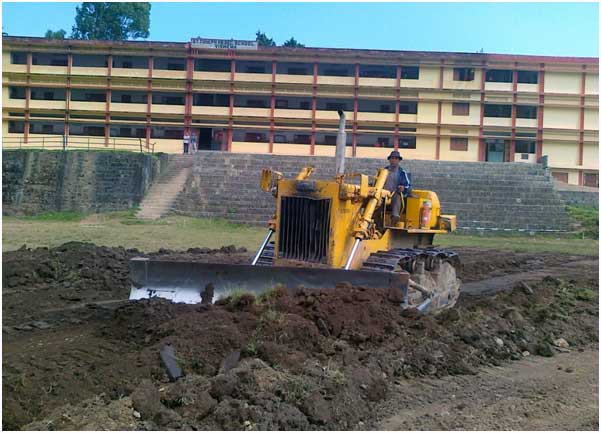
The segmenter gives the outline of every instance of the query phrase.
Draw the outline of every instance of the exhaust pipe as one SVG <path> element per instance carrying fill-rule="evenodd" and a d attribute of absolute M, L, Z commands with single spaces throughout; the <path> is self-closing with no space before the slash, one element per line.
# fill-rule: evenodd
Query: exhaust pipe
<path fill-rule="evenodd" d="M 337 110 L 340 117 L 339 126 L 336 143 L 335 162 L 336 160 L 336 175 L 343 175 L 345 170 L 345 157 L 346 139 L 345 122 L 346 124 L 345 114 L 343 110 Z"/>

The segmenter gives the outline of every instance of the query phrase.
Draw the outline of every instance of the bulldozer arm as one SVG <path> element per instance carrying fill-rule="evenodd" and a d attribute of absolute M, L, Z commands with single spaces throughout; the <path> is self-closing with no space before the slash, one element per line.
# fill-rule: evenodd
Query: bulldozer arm
<path fill-rule="evenodd" d="M 260 294 L 280 286 L 293 291 L 301 287 L 313 289 L 332 289 L 339 283 L 344 282 L 369 288 L 381 288 L 394 289 L 397 294 L 407 293 L 409 274 L 405 272 L 385 272 L 320 268 L 306 268 L 267 266 L 256 266 L 240 264 L 226 264 L 160 260 L 144 258 L 132 258 L 130 262 L 130 275 L 131 285 L 130 300 L 136 300 L 157 297 L 165 298 L 175 302 L 193 304 L 201 302 L 206 288 L 212 284 L 213 300 L 226 297 L 234 293 L 245 292 Z"/>

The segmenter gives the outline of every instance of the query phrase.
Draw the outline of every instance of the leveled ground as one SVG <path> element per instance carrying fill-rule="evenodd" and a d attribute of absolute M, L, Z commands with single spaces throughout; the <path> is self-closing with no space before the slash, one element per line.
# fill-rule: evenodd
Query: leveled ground
<path fill-rule="evenodd" d="M 33 220 L 3 220 L 3 391 L 3 429 L 52 430 L 142 429 L 278 430 L 347 429 L 511 429 L 516 430 L 559 429 L 598 430 L 598 263 L 595 240 L 449 236 L 441 242 L 461 241 L 468 245 L 456 247 L 462 261 L 463 293 L 455 308 L 436 316 L 400 315 L 399 306 L 382 291 L 344 285 L 325 291 L 273 292 L 258 299 L 242 295 L 213 306 L 187 306 L 156 300 L 127 303 L 129 288 L 127 261 L 140 251 L 95 245 L 122 245 L 146 250 L 193 248 L 185 253 L 203 261 L 246 261 L 262 237 L 264 230 L 171 216 L 154 223 L 139 223 L 127 214 L 81 218 L 62 214 Z M 170 344 L 186 377 L 170 383 L 158 353 Z M 51 248 L 19 248 L 22 244 L 55 246 L 67 239 L 87 239 L 96 244 L 74 242 Z M 209 250 L 224 244 L 236 244 L 249 250 L 230 248 Z M 159 255 L 174 254 L 164 250 Z"/>
<path fill-rule="evenodd" d="M 2 222 L 3 232 L 3 251 L 16 250 L 25 244 L 29 247 L 45 246 L 52 247 L 70 241 L 92 242 L 104 246 L 135 248 L 145 251 L 155 251 L 163 248 L 180 250 L 197 247 L 219 248 L 224 245 L 234 245 L 254 251 L 261 242 L 267 231 L 263 228 L 232 224 L 223 220 L 199 219 L 181 216 L 170 216 L 154 221 L 142 221 L 134 218 L 130 212 L 117 212 L 113 213 L 86 216 L 66 213 L 50 214 L 29 218 L 4 217 Z M 437 237 L 436 242 L 444 247 L 475 247 L 522 252 L 557 252 L 596 255 L 598 251 L 598 238 L 579 238 L 572 235 L 465 235 L 451 234 Z M 587 213 L 587 224 L 591 225 L 591 214 Z"/>

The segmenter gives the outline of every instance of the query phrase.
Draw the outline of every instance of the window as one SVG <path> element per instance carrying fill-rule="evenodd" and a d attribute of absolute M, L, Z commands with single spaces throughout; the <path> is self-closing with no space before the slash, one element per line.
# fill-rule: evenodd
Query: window
<path fill-rule="evenodd" d="M 66 98 L 66 90 L 61 88 L 54 88 L 56 89 L 48 88 L 31 88 L 31 100 L 57 100 L 64 101 Z"/>
<path fill-rule="evenodd" d="M 566 172 L 559 172 L 553 171 L 552 174 L 553 177 L 557 180 L 561 182 L 568 183 L 568 173 Z"/>
<path fill-rule="evenodd" d="M 278 74 L 299 75 L 313 75 L 313 65 L 308 63 L 278 62 L 276 65 L 276 70 Z"/>
<path fill-rule="evenodd" d="M 537 84 L 538 82 L 538 72 L 536 71 L 518 71 L 517 81 L 518 83 Z"/>
<path fill-rule="evenodd" d="M 269 96 L 253 95 L 234 95 L 234 106 L 238 107 L 261 108 L 269 108 L 271 105 L 271 101 Z"/>
<path fill-rule="evenodd" d="M 325 76 L 341 76 L 346 77 L 355 75 L 355 69 L 354 65 L 342 64 L 336 64 L 320 63 L 318 66 L 318 74 Z"/>
<path fill-rule="evenodd" d="M 244 134 L 244 141 L 249 142 L 266 142 L 268 141 L 267 137 L 267 133 L 261 132 L 247 132 L 245 133 Z"/>
<path fill-rule="evenodd" d="M 173 105 L 185 105 L 184 98 L 184 94 L 175 93 L 157 92 L 153 92 L 152 97 L 152 104 Z"/>
<path fill-rule="evenodd" d="M 335 111 L 340 109 L 345 111 L 349 110 L 353 110 L 354 102 L 352 99 L 335 99 L 317 98 L 316 105 L 317 110 L 324 110 Z"/>
<path fill-rule="evenodd" d="M 64 135 L 64 122 L 36 121 L 31 121 L 30 123 L 29 132 L 33 134 Z"/>
<path fill-rule="evenodd" d="M 240 60 L 242 61 L 236 61 L 236 65 L 235 65 L 237 73 L 254 73 L 263 74 L 267 73 L 272 74 L 272 63 L 257 61 L 246 61 Z"/>
<path fill-rule="evenodd" d="M 231 72 L 231 61 L 226 59 L 195 59 L 194 68 L 196 71 L 217 72 Z"/>
<path fill-rule="evenodd" d="M 419 67 L 417 66 L 401 66 L 401 78 L 404 79 L 419 79 Z"/>
<path fill-rule="evenodd" d="M 598 188 L 599 186 L 599 178 L 598 173 L 584 173 L 583 176 L 583 185 L 585 186 Z"/>
<path fill-rule="evenodd" d="M 106 102 L 106 95 L 105 91 L 98 90 L 76 89 L 72 89 L 71 94 L 71 101 L 99 102 Z"/>
<path fill-rule="evenodd" d="M 283 109 L 287 109 L 289 105 L 289 101 L 285 99 L 276 99 L 275 104 L 275 108 Z"/>
<path fill-rule="evenodd" d="M 394 101 L 388 101 L 366 100 L 358 100 L 358 111 L 365 112 L 386 113 L 390 113 L 394 112 Z"/>
<path fill-rule="evenodd" d="M 10 87 L 9 90 L 9 95 L 10 99 L 25 99 L 26 97 L 25 87 Z"/>
<path fill-rule="evenodd" d="M 230 95 L 226 94 L 195 94 L 193 97 L 193 105 L 198 106 L 210 106 L 229 107 L 230 103 Z"/>
<path fill-rule="evenodd" d="M 182 71 L 186 69 L 186 61 L 184 58 L 166 57 L 159 57 L 154 59 L 153 68 L 159 70 L 167 70 Z"/>
<path fill-rule="evenodd" d="M 111 93 L 111 102 L 116 103 L 129 103 L 146 104 L 147 102 L 148 96 L 147 92 L 141 91 L 127 91 L 113 90 Z"/>
<path fill-rule="evenodd" d="M 376 65 L 360 65 L 360 77 L 383 78 L 396 78 L 396 66 Z"/>
<path fill-rule="evenodd" d="M 24 52 L 12 52 L 11 55 L 11 63 L 14 64 L 26 64 L 27 62 L 27 54 Z"/>
<path fill-rule="evenodd" d="M 510 70 L 493 70 L 495 69 L 486 71 L 486 75 L 485 78 L 486 82 L 500 82 L 511 83 L 513 79 L 513 72 Z"/>
<path fill-rule="evenodd" d="M 453 151 L 467 151 L 468 149 L 468 138 L 466 137 L 451 137 L 450 140 L 450 150 Z"/>
<path fill-rule="evenodd" d="M 315 144 L 322 145 L 335 146 L 336 144 L 337 137 L 336 133 L 330 132 L 324 133 L 315 133 Z M 347 147 L 352 145 L 353 135 L 350 131 L 347 131 L 346 138 L 347 139 L 346 143 Z"/>
<path fill-rule="evenodd" d="M 416 137 L 414 136 L 399 136 L 399 148 L 406 149 L 416 149 Z"/>
<path fill-rule="evenodd" d="M 454 68 L 453 73 L 453 80 L 456 81 L 473 81 L 475 72 L 474 73 L 474 68 L 468 68 L 462 67 L 464 68 Z"/>
<path fill-rule="evenodd" d="M 24 133 L 24 122 L 20 121 L 9 121 L 8 124 L 8 132 L 11 133 Z"/>
<path fill-rule="evenodd" d="M 67 54 L 51 53 L 33 53 L 32 58 L 32 65 L 58 66 L 68 66 Z"/>
<path fill-rule="evenodd" d="M 114 125 L 110 127 L 110 137 L 122 137 L 145 138 L 146 136 L 146 130 L 145 126 L 137 125 Z"/>
<path fill-rule="evenodd" d="M 511 105 L 501 105 L 485 104 L 484 109 L 484 117 L 492 117 L 511 118 Z"/>
<path fill-rule="evenodd" d="M 104 126 L 100 125 L 95 125 L 77 124 L 71 123 L 69 126 L 69 135 L 80 136 L 82 135 L 87 136 L 105 136 L 105 130 Z"/>
<path fill-rule="evenodd" d="M 303 144 L 310 144 L 311 140 L 311 135 L 309 134 L 295 134 L 293 140 L 294 143 Z"/>
<path fill-rule="evenodd" d="M 183 128 L 179 128 L 171 126 L 151 126 L 151 138 L 177 139 L 183 139 Z"/>
<path fill-rule="evenodd" d="M 73 67 L 107 67 L 108 65 L 107 56 L 101 55 L 89 55 L 73 54 Z"/>
<path fill-rule="evenodd" d="M 469 114 L 469 109 L 470 105 L 469 103 L 465 103 L 453 102 L 452 107 L 452 115 L 459 116 L 468 116 Z"/>
<path fill-rule="evenodd" d="M 113 68 L 136 69 L 148 69 L 149 63 L 148 57 L 136 56 L 113 56 Z"/>
<path fill-rule="evenodd" d="M 530 154 L 532 154 L 536 153 L 536 141 L 534 140 L 516 140 L 515 143 L 515 153 Z"/>
<path fill-rule="evenodd" d="M 519 118 L 532 119 L 536 119 L 537 117 L 537 107 L 535 106 L 524 106 L 518 105 L 516 108 L 516 117 Z"/>
<path fill-rule="evenodd" d="M 399 108 L 399 113 L 402 114 L 417 114 L 417 102 L 415 101 L 400 101 Z"/>

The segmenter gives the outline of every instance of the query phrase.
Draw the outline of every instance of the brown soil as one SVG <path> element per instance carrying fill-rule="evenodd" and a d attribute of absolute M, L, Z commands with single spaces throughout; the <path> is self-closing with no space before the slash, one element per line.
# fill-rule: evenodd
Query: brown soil
<path fill-rule="evenodd" d="M 272 292 L 258 299 L 245 295 L 210 306 L 187 306 L 156 299 L 131 303 L 115 302 L 128 298 L 127 259 L 140 252 L 71 242 L 55 249 L 20 250 L 3 255 L 3 428 L 48 429 L 261 429 L 379 429 L 383 414 L 403 395 L 412 395 L 410 388 L 425 380 L 469 377 L 483 368 L 538 355 L 547 357 L 598 341 L 598 267 L 581 268 L 580 277 L 545 277 L 524 287 L 518 284 L 494 295 L 462 296 L 456 308 L 434 317 L 399 313 L 399 305 L 388 300 L 385 292 L 341 285 L 328 291 Z M 470 250 L 460 251 L 463 260 L 462 279 L 472 282 L 521 271 L 557 268 L 559 264 L 582 262 L 583 257 L 547 254 L 540 256 Z M 162 257 L 244 263 L 249 254 L 230 247 L 220 250 L 158 251 Z M 170 343 L 185 377 L 171 383 L 158 353 Z M 570 348 L 553 346 L 559 337 L 565 339 Z"/>

